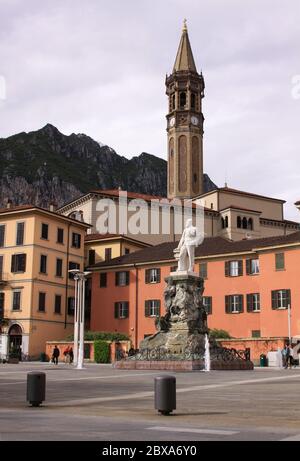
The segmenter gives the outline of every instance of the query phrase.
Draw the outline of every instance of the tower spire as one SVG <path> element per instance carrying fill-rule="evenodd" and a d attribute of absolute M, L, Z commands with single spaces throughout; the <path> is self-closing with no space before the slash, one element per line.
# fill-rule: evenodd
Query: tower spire
<path fill-rule="evenodd" d="M 187 21 L 188 20 L 184 19 L 181 39 L 180 42 L 173 70 L 173 72 L 182 71 L 190 71 L 197 72 L 197 71 L 189 39 L 188 34 L 187 25 Z"/>

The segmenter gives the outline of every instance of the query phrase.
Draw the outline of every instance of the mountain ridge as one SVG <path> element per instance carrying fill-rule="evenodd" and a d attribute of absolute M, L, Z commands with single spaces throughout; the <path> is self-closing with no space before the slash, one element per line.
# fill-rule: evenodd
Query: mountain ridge
<path fill-rule="evenodd" d="M 55 202 L 58 207 L 77 198 L 92 189 L 112 189 L 120 187 L 125 190 L 153 195 L 167 196 L 167 161 L 152 154 L 144 152 L 129 159 L 119 155 L 109 146 L 100 144 L 84 133 L 65 135 L 54 126 L 49 123 L 40 129 L 35 131 L 17 133 L 6 138 L 0 138 L 0 206 L 5 206 L 9 199 L 15 206 L 29 203 L 47 208 L 49 204 Z M 208 176 L 204 174 L 205 192 L 217 187 Z"/>

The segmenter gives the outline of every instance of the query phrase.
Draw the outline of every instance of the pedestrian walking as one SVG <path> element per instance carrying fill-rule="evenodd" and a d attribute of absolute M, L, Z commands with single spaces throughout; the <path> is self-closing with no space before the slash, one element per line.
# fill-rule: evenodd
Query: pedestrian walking
<path fill-rule="evenodd" d="M 71 346 L 69 350 L 70 364 L 72 364 L 74 359 L 74 354 L 73 349 Z"/>
<path fill-rule="evenodd" d="M 291 369 L 293 365 L 293 349 L 291 345 L 288 346 L 287 355 L 287 368 L 289 367 Z"/>
<path fill-rule="evenodd" d="M 60 354 L 60 352 L 56 344 L 53 350 L 52 359 L 53 363 L 57 365 L 58 363 L 58 358 Z"/>
<path fill-rule="evenodd" d="M 288 363 L 288 345 L 286 344 L 282 350 L 282 356 L 283 366 L 286 370 L 287 369 Z"/>

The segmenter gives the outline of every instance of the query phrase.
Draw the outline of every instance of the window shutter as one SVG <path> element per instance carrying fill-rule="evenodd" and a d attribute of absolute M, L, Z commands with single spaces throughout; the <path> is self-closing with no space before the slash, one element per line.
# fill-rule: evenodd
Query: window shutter
<path fill-rule="evenodd" d="M 238 261 L 238 272 L 239 276 L 242 276 L 243 274 L 243 260 L 239 260 L 241 261 Z"/>
<path fill-rule="evenodd" d="M 230 261 L 225 261 L 225 276 L 228 277 L 230 276 Z"/>
<path fill-rule="evenodd" d="M 129 285 L 129 281 L 130 273 L 128 270 L 126 273 L 126 285 Z"/>
<path fill-rule="evenodd" d="M 287 306 L 285 307 L 288 307 L 290 305 L 291 308 L 291 290 L 289 289 L 287 290 L 286 291 Z"/>
<path fill-rule="evenodd" d="M 125 305 L 124 313 L 124 317 L 128 318 L 129 314 L 129 302 L 126 302 Z"/>
<path fill-rule="evenodd" d="M 151 301 L 147 300 L 145 302 L 145 317 L 149 317 L 150 315 L 150 302 Z"/>
<path fill-rule="evenodd" d="M 247 259 L 246 262 L 246 273 L 247 275 L 251 275 L 252 271 L 251 273 L 251 259 Z"/>
<path fill-rule="evenodd" d="M 245 296 L 241 295 L 239 297 L 239 312 L 242 313 L 244 312 L 244 297 Z"/>
<path fill-rule="evenodd" d="M 230 302 L 230 296 L 225 296 L 225 312 L 227 313 L 231 313 Z"/>
<path fill-rule="evenodd" d="M 253 295 L 249 294 L 247 294 L 247 312 L 253 312 Z"/>
<path fill-rule="evenodd" d="M 114 317 L 115 319 L 119 318 L 119 304 L 117 301 L 114 305 Z"/>
<path fill-rule="evenodd" d="M 119 274 L 117 271 L 115 274 L 115 285 L 118 286 L 119 284 Z"/>
<path fill-rule="evenodd" d="M 275 310 L 278 308 L 278 302 L 277 291 L 272 291 L 272 309 Z"/>
<path fill-rule="evenodd" d="M 5 234 L 5 225 L 0 225 L 0 247 L 3 247 L 4 246 Z"/>
<path fill-rule="evenodd" d="M 4 305 L 5 297 L 5 293 L 1 292 L 0 295 L 0 322 L 3 319 L 4 315 Z"/>
<path fill-rule="evenodd" d="M 1 279 L 1 278 L 3 270 L 3 256 L 0 256 L 0 281 Z"/>
<path fill-rule="evenodd" d="M 16 272 L 16 255 L 12 255 L 11 264 L 11 272 Z"/>
<path fill-rule="evenodd" d="M 161 306 L 161 301 L 159 300 L 157 300 L 156 314 L 159 318 L 160 314 Z"/>
<path fill-rule="evenodd" d="M 151 270 L 147 269 L 145 271 L 145 283 L 149 283 L 150 281 L 150 271 Z"/>
<path fill-rule="evenodd" d="M 26 256 L 27 256 L 26 254 L 22 254 L 20 258 L 20 269 L 22 272 L 26 272 Z"/>
<path fill-rule="evenodd" d="M 160 283 L 161 279 L 161 270 L 159 267 L 157 270 L 157 283 Z"/>

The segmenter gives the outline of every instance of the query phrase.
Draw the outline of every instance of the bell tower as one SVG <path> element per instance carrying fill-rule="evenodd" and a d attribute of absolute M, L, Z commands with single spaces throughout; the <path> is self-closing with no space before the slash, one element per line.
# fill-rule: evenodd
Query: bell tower
<path fill-rule="evenodd" d="M 202 74 L 198 74 L 194 60 L 188 35 L 186 20 L 185 20 L 178 50 L 172 74 L 166 77 L 166 93 L 169 99 L 169 108 L 167 117 L 168 149 L 168 198 L 191 198 L 199 195 L 203 193 L 203 126 L 204 118 L 202 112 L 202 100 L 205 86 Z"/>

